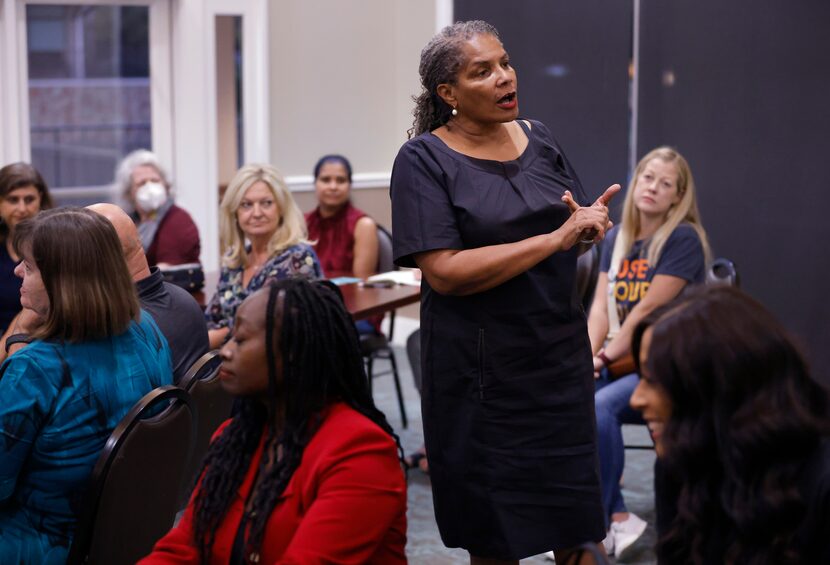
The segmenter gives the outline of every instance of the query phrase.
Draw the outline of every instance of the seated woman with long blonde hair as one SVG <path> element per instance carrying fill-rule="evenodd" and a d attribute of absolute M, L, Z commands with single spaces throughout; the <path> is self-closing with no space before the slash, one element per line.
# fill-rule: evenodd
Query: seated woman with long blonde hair
<path fill-rule="evenodd" d="M 648 313 L 677 296 L 689 285 L 703 282 L 709 249 L 706 234 L 700 222 L 694 181 L 687 161 L 673 148 L 661 147 L 651 151 L 639 161 L 626 194 L 621 223 L 610 230 L 602 250 L 600 272 L 588 322 L 597 386 L 595 401 L 603 503 L 608 531 L 604 542 L 606 550 L 618 558 L 645 532 L 646 522 L 627 510 L 619 486 L 624 464 L 624 451 L 621 424 L 642 422 L 628 403 L 638 379 L 631 364 L 628 374 L 612 375 L 608 366 L 628 355 L 633 327 Z"/>
<path fill-rule="evenodd" d="M 251 294 L 271 281 L 297 277 L 311 279 L 321 278 L 323 273 L 316 255 L 308 241 L 305 221 L 281 174 L 275 167 L 265 164 L 249 164 L 241 168 L 231 181 L 223 197 L 220 208 L 220 231 L 222 247 L 226 250 L 222 260 L 222 267 L 217 289 L 206 309 L 206 314 L 211 348 L 218 348 L 227 339 L 238 306 Z"/>

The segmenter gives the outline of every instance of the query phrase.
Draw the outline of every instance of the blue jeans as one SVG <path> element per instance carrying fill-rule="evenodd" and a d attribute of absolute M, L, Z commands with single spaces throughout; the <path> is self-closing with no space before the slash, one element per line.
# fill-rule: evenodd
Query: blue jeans
<path fill-rule="evenodd" d="M 611 513 L 627 512 L 622 495 L 620 485 L 625 459 L 621 424 L 645 424 L 639 412 L 632 409 L 629 404 L 630 398 L 638 382 L 638 374 L 632 373 L 613 381 L 609 380 L 607 371 L 603 370 L 600 377 L 596 382 L 595 403 L 597 426 L 597 441 L 599 457 L 602 500 L 608 529 Z"/>
<path fill-rule="evenodd" d="M 360 335 L 376 335 L 378 332 L 374 326 L 369 320 L 363 319 L 355 322 L 356 329 Z"/>

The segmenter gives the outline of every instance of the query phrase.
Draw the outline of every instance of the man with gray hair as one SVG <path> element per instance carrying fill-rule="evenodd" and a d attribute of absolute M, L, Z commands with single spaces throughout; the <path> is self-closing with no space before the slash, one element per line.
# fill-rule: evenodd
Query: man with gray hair
<path fill-rule="evenodd" d="M 158 267 L 150 268 L 141 243 L 135 223 L 120 207 L 112 204 L 101 203 L 88 206 L 89 209 L 107 218 L 113 225 L 118 235 L 129 271 L 135 284 L 141 308 L 150 314 L 168 341 L 172 354 L 174 382 L 178 382 L 196 360 L 209 350 L 208 334 L 203 312 L 195 300 L 188 292 L 181 288 L 163 281 L 162 275 Z"/>

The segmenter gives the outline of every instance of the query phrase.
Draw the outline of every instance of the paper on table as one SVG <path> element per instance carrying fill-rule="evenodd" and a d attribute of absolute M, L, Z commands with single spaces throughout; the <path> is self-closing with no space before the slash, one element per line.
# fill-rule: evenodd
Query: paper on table
<path fill-rule="evenodd" d="M 338 286 L 360 282 L 363 280 L 356 277 L 340 276 L 342 277 L 337 277 L 329 279 L 329 281 Z"/>
<path fill-rule="evenodd" d="M 374 275 L 367 278 L 366 282 L 370 283 L 381 282 L 391 282 L 396 284 L 416 286 L 420 286 L 421 282 L 419 277 L 420 273 L 417 269 L 407 269 L 403 270 L 391 271 Z"/>

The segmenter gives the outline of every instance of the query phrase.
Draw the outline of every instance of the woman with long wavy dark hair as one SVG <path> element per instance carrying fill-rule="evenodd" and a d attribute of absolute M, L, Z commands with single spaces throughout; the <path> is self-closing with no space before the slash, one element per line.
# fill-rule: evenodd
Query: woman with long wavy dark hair
<path fill-rule="evenodd" d="M 223 361 L 220 377 L 224 389 L 242 399 L 240 411 L 218 431 L 206 457 L 200 482 L 179 525 L 168 533 L 142 563 L 405 563 L 406 493 L 400 458 L 400 444 L 388 423 L 371 398 L 354 325 L 331 283 L 291 279 L 280 281 L 253 294 L 238 308 L 232 337 L 222 350 Z"/>
<path fill-rule="evenodd" d="M 661 476 L 667 486 L 658 493 L 658 499 L 669 503 L 658 507 L 658 522 L 665 525 L 658 542 L 657 553 L 661 564 L 734 563 L 769 564 L 830 563 L 830 439 L 827 390 L 811 377 L 806 363 L 785 330 L 762 305 L 732 287 L 703 287 L 645 318 L 634 331 L 633 346 L 641 379 L 631 399 L 632 406 L 643 413 L 655 442 Z"/>

